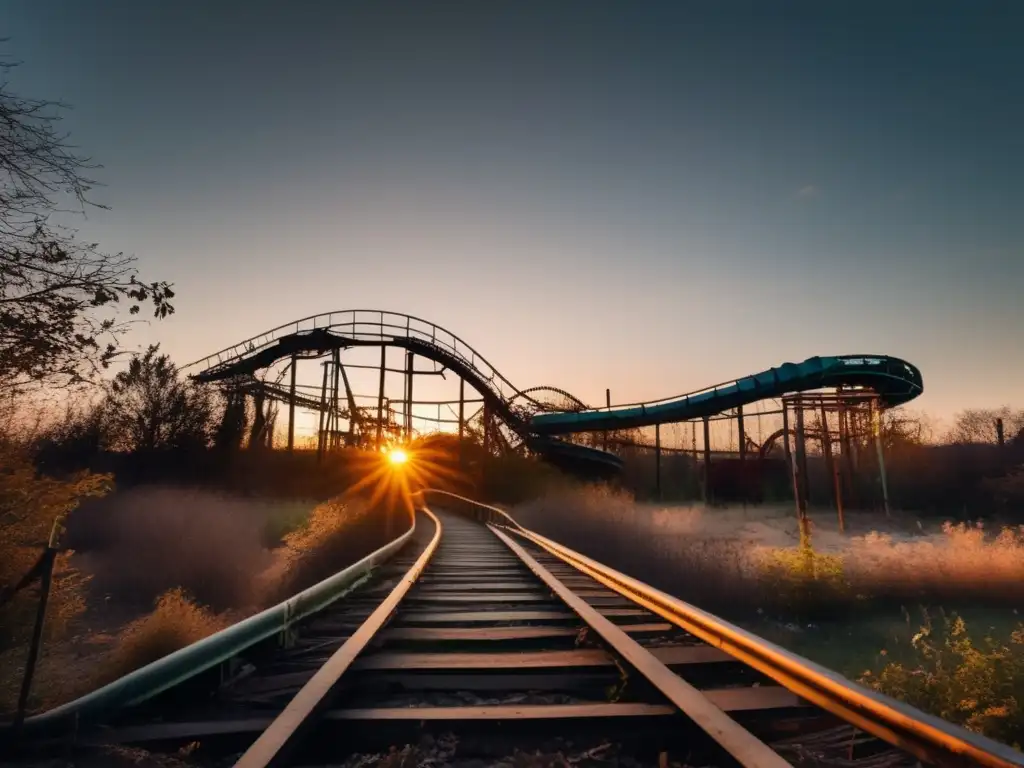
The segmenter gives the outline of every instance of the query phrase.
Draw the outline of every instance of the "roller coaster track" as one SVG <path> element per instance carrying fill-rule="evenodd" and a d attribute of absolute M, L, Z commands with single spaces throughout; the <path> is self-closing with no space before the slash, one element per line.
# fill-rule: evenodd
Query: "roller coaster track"
<path fill-rule="evenodd" d="M 428 321 L 408 315 L 375 310 L 348 310 L 316 315 L 284 325 L 185 366 L 197 380 L 210 382 L 254 376 L 256 372 L 292 355 L 314 355 L 357 346 L 393 346 L 409 350 L 450 369 L 473 386 L 497 416 L 533 450 L 550 457 L 618 468 L 622 460 L 603 451 L 558 440 L 556 436 L 582 432 L 622 429 L 701 418 L 764 399 L 834 386 L 863 387 L 874 390 L 885 405 L 899 405 L 919 396 L 924 389 L 921 374 L 913 365 L 894 357 L 873 355 L 812 357 L 799 364 L 790 363 L 687 394 L 661 400 L 602 408 L 584 408 L 579 400 L 558 389 L 572 404 L 571 411 L 553 412 L 529 392 L 546 388 L 518 389 L 484 357 L 456 335 Z"/>
<path fill-rule="evenodd" d="M 364 764 L 353 755 L 412 744 L 441 754 L 391 760 L 392 765 L 494 760 L 559 740 L 563 766 L 617 751 L 640 765 L 773 766 L 808 765 L 853 768 L 895 768 L 914 765 L 1024 767 L 1024 754 L 861 687 L 802 658 L 523 527 L 503 511 L 439 491 L 425 491 L 411 529 L 376 553 L 290 600 L 141 669 L 81 699 L 28 719 L 19 732 L 0 732 L 10 753 L 36 756 L 58 749 L 66 760 L 83 748 L 142 746 L 156 753 L 180 754 L 184 748 L 196 764 L 240 766 Z"/>

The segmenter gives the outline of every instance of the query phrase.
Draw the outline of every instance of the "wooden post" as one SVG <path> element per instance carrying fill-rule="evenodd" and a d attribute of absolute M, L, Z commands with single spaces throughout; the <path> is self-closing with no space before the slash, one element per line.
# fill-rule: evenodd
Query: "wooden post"
<path fill-rule="evenodd" d="M 656 493 L 659 500 L 662 498 L 661 475 L 661 451 L 660 424 L 655 424 L 655 431 L 655 477 Z"/>
<path fill-rule="evenodd" d="M 807 515 L 808 490 L 807 475 L 806 439 L 804 420 L 803 398 L 799 395 L 796 399 L 796 425 L 795 448 L 796 461 L 794 462 L 795 472 L 795 485 L 797 513 L 801 547 L 806 547 L 810 545 L 810 533 Z"/>
<path fill-rule="evenodd" d="M 379 452 L 382 447 L 384 408 L 385 372 L 386 364 L 386 345 L 381 344 L 381 358 L 379 388 L 377 414 L 376 447 Z"/>
<path fill-rule="evenodd" d="M 1004 423 L 1002 418 L 996 418 L 995 423 L 997 438 L 997 443 L 1000 448 L 1005 447 Z"/>
<path fill-rule="evenodd" d="M 459 418 L 458 433 L 459 463 L 461 468 L 465 468 L 465 450 L 464 446 L 465 424 L 465 380 L 460 377 L 459 400 L 459 407 L 458 420 Z"/>
<path fill-rule="evenodd" d="M 703 420 L 704 460 L 703 475 L 704 475 L 703 494 L 703 500 L 705 504 L 711 503 L 712 495 L 710 489 L 710 472 L 711 460 L 710 437 L 710 424 L 709 417 L 705 416 Z"/>
<path fill-rule="evenodd" d="M 327 406 L 328 362 L 325 361 L 321 364 L 323 368 L 323 377 L 319 419 L 317 456 L 318 462 L 323 460 L 325 445 L 325 440 L 324 425 Z"/>
<path fill-rule="evenodd" d="M 413 430 L 412 408 L 413 402 L 414 361 L 414 354 L 411 350 L 407 350 L 406 361 L 406 368 L 407 382 L 406 387 L 407 391 L 406 414 L 406 438 L 407 442 L 412 440 Z"/>
<path fill-rule="evenodd" d="M 876 448 L 879 470 L 879 474 L 883 497 L 883 505 L 886 516 L 890 517 L 890 507 L 882 437 L 881 430 L 881 415 L 879 406 L 876 398 L 873 398 L 870 402 L 873 435 Z"/>
<path fill-rule="evenodd" d="M 20 728 L 24 722 L 32 682 L 40 648 L 48 600 L 51 589 L 53 568 L 59 549 L 59 538 L 63 530 L 64 516 L 58 516 L 53 524 L 42 564 L 40 594 L 33 631 L 31 639 L 14 722 L 15 728 Z"/>
<path fill-rule="evenodd" d="M 294 452 L 295 416 L 296 378 L 297 356 L 293 354 L 291 359 L 290 384 L 288 438 L 287 449 L 289 453 Z"/>

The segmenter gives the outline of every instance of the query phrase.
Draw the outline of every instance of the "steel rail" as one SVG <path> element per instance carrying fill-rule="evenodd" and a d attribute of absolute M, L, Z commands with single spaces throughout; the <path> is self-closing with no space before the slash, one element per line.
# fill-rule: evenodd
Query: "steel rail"
<path fill-rule="evenodd" d="M 305 729 L 326 704 L 330 693 L 358 656 L 383 627 L 393 612 L 423 571 L 433 555 L 441 539 L 443 528 L 440 520 L 429 510 L 423 509 L 436 525 L 435 533 L 424 551 L 395 587 L 366 620 L 316 672 L 235 764 L 236 768 L 261 768 L 282 764 Z"/>
<path fill-rule="evenodd" d="M 449 505 L 459 506 L 481 521 L 501 526 L 526 539 L 613 590 L 771 678 L 797 695 L 853 725 L 931 764 L 942 766 L 983 766 L 987 768 L 1024 768 L 1024 753 L 856 684 L 837 674 L 694 606 L 619 572 L 523 527 L 503 510 L 443 491 L 428 489 L 422 493 L 445 499 Z"/>
<path fill-rule="evenodd" d="M 790 764 L 768 746 L 734 720 L 701 692 L 672 671 L 652 654 L 557 578 L 519 545 L 494 525 L 487 525 L 507 547 L 571 609 L 617 653 L 631 665 L 683 713 L 746 768 L 789 768 Z"/>
<path fill-rule="evenodd" d="M 141 703 L 222 663 L 259 643 L 288 632 L 294 624 L 320 611 L 355 589 L 369 579 L 374 569 L 397 553 L 414 536 L 416 524 L 414 515 L 408 530 L 363 559 L 280 603 L 130 673 L 92 692 L 42 713 L 27 718 L 21 726 L 19 737 L 47 734 L 63 727 L 76 728 L 98 715 Z"/>

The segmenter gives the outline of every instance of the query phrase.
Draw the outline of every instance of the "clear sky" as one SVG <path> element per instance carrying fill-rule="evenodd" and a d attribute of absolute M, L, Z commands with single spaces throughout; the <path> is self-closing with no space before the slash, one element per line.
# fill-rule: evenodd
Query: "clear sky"
<path fill-rule="evenodd" d="M 1024 402 L 1024 2 L 693 3 L 561 2 L 553 3 L 101 2 L 10 0 L 0 9 L 6 52 L 25 63 L 11 78 L 22 95 L 66 100 L 76 107 L 65 122 L 75 141 L 104 165 L 98 198 L 113 210 L 91 214 L 83 230 L 107 249 L 137 254 L 145 278 L 172 280 L 179 293 L 175 317 L 134 334 L 134 345 L 156 340 L 182 363 L 299 317 L 333 309 L 378 308 L 407 312 L 438 322 L 469 341 L 520 387 L 553 383 L 597 404 L 609 386 L 617 402 L 671 395 L 816 354 L 878 353 L 905 357 L 923 371 L 926 392 L 918 405 L 942 418 L 963 408 Z"/>

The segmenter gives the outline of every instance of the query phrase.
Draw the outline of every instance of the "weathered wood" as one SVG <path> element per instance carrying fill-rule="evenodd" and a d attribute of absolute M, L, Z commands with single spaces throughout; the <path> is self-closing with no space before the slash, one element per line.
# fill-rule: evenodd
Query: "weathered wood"
<path fill-rule="evenodd" d="M 398 627 L 385 630 L 380 637 L 385 641 L 396 640 L 419 642 L 458 641 L 489 641 L 522 640 L 544 638 L 575 637 L 582 627 L 581 623 L 576 626 L 516 626 L 494 627 Z M 623 630 L 630 634 L 658 634 L 670 632 L 674 629 L 673 625 L 666 623 L 624 625 Z"/>
<path fill-rule="evenodd" d="M 416 603 L 500 603 L 549 602 L 555 600 L 552 596 L 543 592 L 523 593 L 493 593 L 489 594 L 468 592 L 460 593 L 428 594 L 413 594 L 408 596 L 404 602 L 411 604 Z"/>
<path fill-rule="evenodd" d="M 324 711 L 322 721 L 365 721 L 397 720 L 424 721 L 486 720 L 573 719 L 620 717 L 670 717 L 678 711 L 673 707 L 649 704 L 621 703 L 597 703 L 557 705 L 499 705 L 480 707 L 449 707 L 337 709 Z M 119 728 L 104 733 L 103 742 L 137 744 L 155 741 L 200 739 L 206 737 L 237 735 L 263 732 L 272 721 L 268 716 L 247 718 L 199 721 L 167 722 Z M 748 712 L 798 708 L 804 706 L 802 701 L 784 688 L 770 686 L 753 688 L 737 688 L 702 691 L 703 696 L 726 712 Z"/>
<path fill-rule="evenodd" d="M 616 660 L 604 649 L 577 649 L 573 650 L 512 652 L 458 652 L 446 653 L 382 652 L 359 658 L 352 666 L 352 670 L 485 670 L 614 666 Z M 650 654 L 664 664 L 671 665 L 730 662 L 733 658 L 717 648 L 701 645 L 697 646 L 669 646 L 647 649 Z"/>

